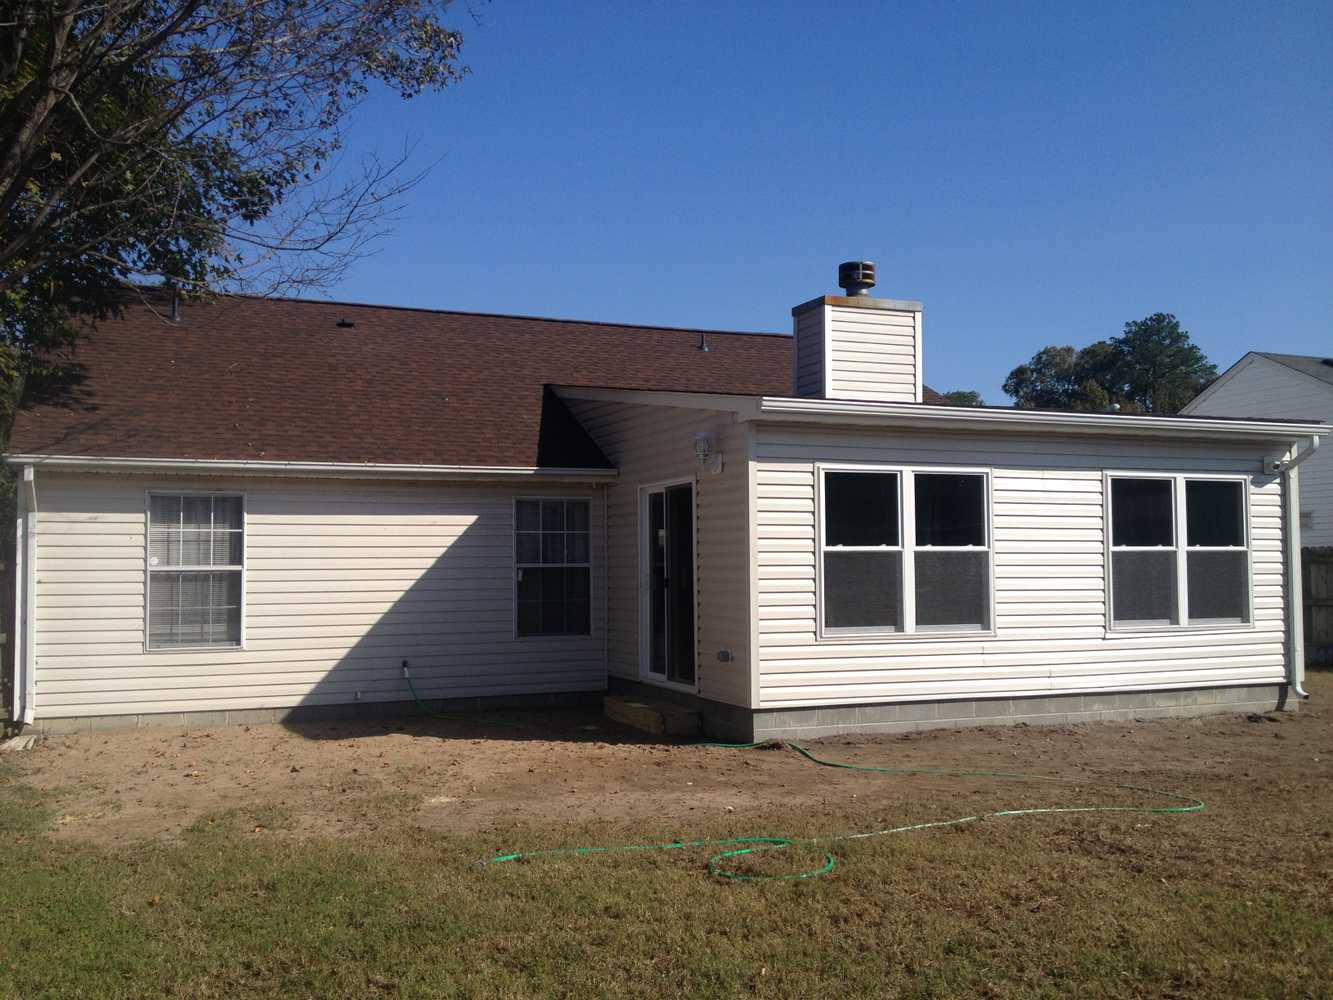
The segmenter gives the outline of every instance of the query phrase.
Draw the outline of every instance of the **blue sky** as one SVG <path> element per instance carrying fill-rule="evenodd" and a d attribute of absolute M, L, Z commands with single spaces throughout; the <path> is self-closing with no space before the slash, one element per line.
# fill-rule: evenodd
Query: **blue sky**
<path fill-rule="evenodd" d="M 393 304 L 724 329 L 789 331 L 791 305 L 835 289 L 836 263 L 863 257 L 878 262 L 880 295 L 924 300 L 926 380 L 940 390 L 970 386 L 998 404 L 1005 374 L 1046 343 L 1083 343 L 1117 334 L 1126 320 L 1173 311 L 1220 368 L 1250 349 L 1333 355 L 1333 4 L 1048 4 L 547 3 L 499 0 L 479 6 L 479 26 L 456 9 L 472 74 L 459 88 L 406 103 L 381 93 L 358 111 L 351 150 L 394 154 L 414 142 L 414 165 L 436 165 L 412 193 L 392 236 L 331 291 L 332 297 Z"/>

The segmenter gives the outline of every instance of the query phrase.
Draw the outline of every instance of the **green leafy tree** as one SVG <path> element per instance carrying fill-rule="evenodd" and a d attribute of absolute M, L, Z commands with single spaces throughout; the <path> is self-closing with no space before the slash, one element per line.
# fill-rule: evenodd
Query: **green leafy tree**
<path fill-rule="evenodd" d="M 942 394 L 942 398 L 951 405 L 977 407 L 984 406 L 984 400 L 978 391 L 972 390 L 953 390 Z"/>
<path fill-rule="evenodd" d="M 1077 349 L 1071 346 L 1044 347 L 1027 363 L 1011 370 L 1003 389 L 1022 408 L 1104 411 L 1116 406 L 1123 412 L 1174 415 L 1218 373 L 1172 314 L 1157 313 L 1140 320 L 1126 323 L 1122 335 Z"/>
<path fill-rule="evenodd" d="M 1080 352 L 1071 346 L 1047 346 L 1038 351 L 1028 363 L 1017 367 L 1010 372 L 1003 386 L 1005 393 L 1016 399 L 1021 408 L 1072 409 L 1080 387 L 1078 359 Z"/>
<path fill-rule="evenodd" d="M 81 320 L 101 318 L 120 309 L 127 285 L 162 281 L 188 296 L 221 289 L 276 293 L 329 284 L 379 235 L 411 178 L 402 177 L 403 158 L 328 167 L 341 148 L 352 108 L 377 84 L 406 98 L 459 81 L 461 35 L 440 23 L 448 0 L 0 0 L 0 285 L 0 373 L 11 383 L 74 338 Z"/>
<path fill-rule="evenodd" d="M 1113 341 L 1117 353 L 1116 376 L 1126 398 L 1147 413 L 1171 415 L 1177 413 L 1200 391 L 1217 376 L 1217 371 L 1172 314 L 1156 313 L 1142 320 L 1126 323 L 1122 336 Z"/>

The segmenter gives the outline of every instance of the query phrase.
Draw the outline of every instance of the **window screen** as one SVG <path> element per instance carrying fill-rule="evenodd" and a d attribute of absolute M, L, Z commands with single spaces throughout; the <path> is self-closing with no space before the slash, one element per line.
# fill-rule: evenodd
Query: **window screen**
<path fill-rule="evenodd" d="M 1122 625 L 1159 625 L 1249 621 L 1250 572 L 1246 525 L 1245 482 L 1225 479 L 1192 479 L 1176 476 L 1134 479 L 1118 477 L 1111 480 L 1111 586 L 1112 622 Z M 1183 511 L 1175 502 L 1183 495 Z"/>
<path fill-rule="evenodd" d="M 1111 483 L 1112 505 L 1112 545 L 1118 547 L 1173 547 L 1173 481 L 1167 478 L 1142 479 L 1114 478 Z"/>
<path fill-rule="evenodd" d="M 917 546 L 984 546 L 986 542 L 985 509 L 985 480 L 983 476 L 972 474 L 927 474 L 917 472 L 914 477 L 915 515 L 915 537 Z"/>
<path fill-rule="evenodd" d="M 1249 621 L 1249 556 L 1246 544 L 1244 483 L 1224 480 L 1186 480 L 1188 614 L 1191 621 L 1240 622 Z"/>
<path fill-rule="evenodd" d="M 897 547 L 899 543 L 899 475 L 891 473 L 826 472 L 824 480 L 825 545 L 838 547 L 884 546 Z"/>
<path fill-rule="evenodd" d="M 1170 478 L 1113 478 L 1111 484 L 1112 566 L 1112 619 L 1116 624 L 1169 625 L 1178 621 L 1176 536 L 1174 522 L 1174 480 Z"/>
<path fill-rule="evenodd" d="M 1221 550 L 1191 551 L 1187 552 L 1188 600 L 1189 617 L 1193 621 L 1247 621 L 1249 617 L 1248 584 L 1248 553 L 1243 550 L 1227 551 Z"/>
<path fill-rule="evenodd" d="M 519 500 L 516 505 L 515 546 L 517 574 L 516 589 L 517 610 L 516 631 L 519 636 L 589 635 L 591 631 L 590 612 L 590 503 L 586 500 Z"/>
<path fill-rule="evenodd" d="M 892 472 L 824 472 L 823 493 L 824 542 L 823 569 L 824 625 L 828 628 L 902 629 L 902 560 L 899 525 L 899 475 Z"/>
<path fill-rule="evenodd" d="M 988 629 L 989 625 L 990 596 L 989 553 L 985 551 L 939 551 L 920 548 L 915 554 L 916 626 L 921 629 L 942 628 Z"/>
<path fill-rule="evenodd" d="M 148 648 L 153 649 L 199 646 L 236 646 L 240 644 L 244 537 L 242 497 L 222 495 L 152 494 L 149 499 L 148 591 Z"/>
<path fill-rule="evenodd" d="M 989 627 L 990 595 L 990 563 L 987 544 L 985 477 L 977 474 L 931 473 L 914 473 L 915 527 L 915 623 L 918 629 L 984 629 Z"/>
<path fill-rule="evenodd" d="M 826 551 L 824 558 L 824 592 L 825 626 L 829 628 L 870 628 L 897 629 L 901 628 L 901 597 L 902 553 L 898 551 L 834 551 Z"/>
<path fill-rule="evenodd" d="M 1189 547 L 1243 547 L 1245 543 L 1243 484 L 1233 481 L 1188 480 L 1186 484 L 1187 529 L 1187 543 Z"/>
<path fill-rule="evenodd" d="M 1117 624 L 1165 625 L 1175 623 L 1177 616 L 1176 575 L 1176 554 L 1174 550 L 1160 551 L 1112 551 L 1112 598 L 1114 619 Z"/>
<path fill-rule="evenodd" d="M 823 472 L 822 620 L 824 628 L 898 631 L 986 629 L 990 627 L 991 588 L 985 475 L 974 473 L 827 471 Z M 900 489 L 911 489 L 915 522 L 900 525 L 903 516 Z"/>

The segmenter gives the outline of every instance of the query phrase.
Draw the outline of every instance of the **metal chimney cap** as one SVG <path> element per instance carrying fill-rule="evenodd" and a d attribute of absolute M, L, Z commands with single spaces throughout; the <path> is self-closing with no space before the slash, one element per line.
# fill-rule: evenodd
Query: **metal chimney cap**
<path fill-rule="evenodd" d="M 838 266 L 838 283 L 850 297 L 867 295 L 869 290 L 876 284 L 876 273 L 874 261 L 845 261 Z"/>

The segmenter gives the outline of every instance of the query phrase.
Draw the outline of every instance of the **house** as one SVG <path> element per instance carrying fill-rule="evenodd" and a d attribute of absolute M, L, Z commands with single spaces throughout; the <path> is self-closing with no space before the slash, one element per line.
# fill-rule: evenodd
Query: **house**
<path fill-rule="evenodd" d="M 938 405 L 922 383 L 922 305 L 870 296 L 874 265 L 854 262 L 839 269 L 844 294 L 818 296 L 793 308 L 793 336 L 683 330 L 304 301 L 233 298 L 183 307 L 174 321 L 139 306 L 93 330 L 77 351 L 84 378 L 66 398 L 30 403 L 15 423 L 8 458 L 20 475 L 13 716 L 49 729 L 266 720 L 410 708 L 409 680 L 431 705 L 542 704 L 614 689 L 696 705 L 710 732 L 739 739 L 1013 721 L 1050 722 L 1283 707 L 1302 689 L 1296 469 L 1328 429 L 1317 422 L 1045 412 Z"/>
<path fill-rule="evenodd" d="M 1333 358 L 1249 351 L 1184 408 L 1182 412 L 1188 415 L 1265 418 L 1291 418 L 1333 421 Z M 1300 470 L 1301 522 L 1302 544 L 1307 547 L 1333 547 L 1333 448 L 1326 448 L 1312 457 Z"/>

